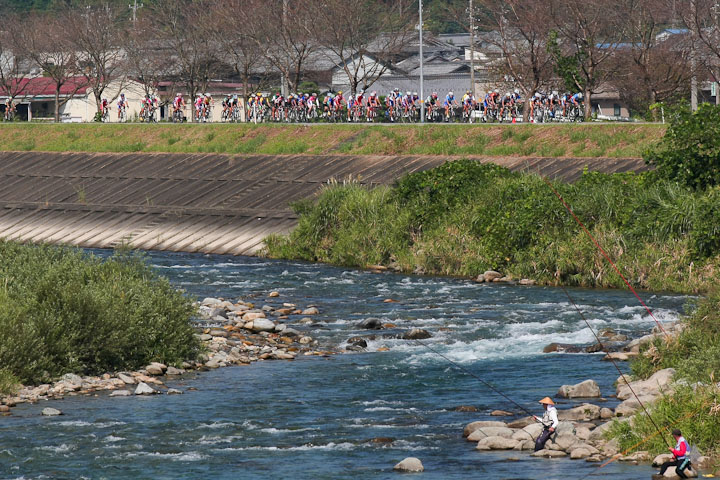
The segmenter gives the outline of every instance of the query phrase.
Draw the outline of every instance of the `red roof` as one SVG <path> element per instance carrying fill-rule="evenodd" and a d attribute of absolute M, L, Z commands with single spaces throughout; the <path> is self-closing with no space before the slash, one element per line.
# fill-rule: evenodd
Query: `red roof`
<path fill-rule="evenodd" d="M 37 77 L 33 78 L 25 78 L 15 81 L 11 90 L 18 93 L 21 96 L 54 96 L 56 87 L 54 79 L 47 77 Z M 79 77 L 69 77 L 60 89 L 60 96 L 68 96 L 73 94 L 80 95 L 85 95 L 89 88 L 86 78 L 77 76 Z M 5 96 L 9 95 L 6 89 L 0 87 L 0 95 Z"/>

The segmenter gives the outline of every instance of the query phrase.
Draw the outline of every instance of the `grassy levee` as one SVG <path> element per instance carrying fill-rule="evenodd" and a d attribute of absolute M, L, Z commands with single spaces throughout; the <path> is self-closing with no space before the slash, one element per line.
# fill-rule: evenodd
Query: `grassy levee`
<path fill-rule="evenodd" d="M 0 393 L 8 393 L 17 383 L 36 384 L 50 381 L 66 373 L 93 375 L 109 372 L 139 369 L 153 361 L 176 365 L 197 356 L 201 349 L 190 320 L 196 309 L 190 298 L 170 285 L 167 280 L 156 275 L 142 257 L 122 251 L 105 260 L 72 248 L 24 245 L 0 240 L 0 331 Z"/>
<path fill-rule="evenodd" d="M 338 124 L 294 125 L 204 124 L 200 125 L 88 124 L 14 124 L 0 124 L 0 150 L 7 151 L 221 153 L 234 154 L 266 154 L 273 155 L 296 154 L 409 155 L 460 155 L 560 157 L 640 157 L 647 147 L 663 136 L 666 127 L 659 125 L 605 124 L 556 125 L 355 125 Z"/>

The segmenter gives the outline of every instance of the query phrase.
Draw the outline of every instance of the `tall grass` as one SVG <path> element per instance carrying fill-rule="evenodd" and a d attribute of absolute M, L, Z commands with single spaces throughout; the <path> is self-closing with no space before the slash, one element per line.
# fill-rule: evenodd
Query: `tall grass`
<path fill-rule="evenodd" d="M 363 267 L 369 263 L 394 263 L 407 272 L 420 268 L 429 273 L 475 276 L 487 269 L 495 269 L 521 277 L 529 277 L 544 282 L 587 286 L 620 287 L 623 283 L 542 180 L 535 175 L 515 173 L 501 167 L 469 161 L 455 161 L 429 171 L 408 175 L 392 187 L 367 188 L 360 185 L 336 185 L 325 188 L 314 202 L 304 202 L 296 208 L 300 216 L 298 227 L 288 236 L 268 239 L 267 254 L 274 257 L 294 258 Z M 710 285 L 720 246 L 708 239 L 704 232 L 716 227 L 715 218 L 709 211 L 720 211 L 720 196 L 714 191 L 696 193 L 656 179 L 652 174 L 624 174 L 608 175 L 586 172 L 576 184 L 557 183 L 553 186 L 562 194 L 585 224 L 602 243 L 631 282 L 639 288 L 684 291 L 703 291 Z"/>
<path fill-rule="evenodd" d="M 26 383 L 45 382 L 66 373 L 91 374 L 142 367 L 153 360 L 174 364 L 196 356 L 200 348 L 190 322 L 194 309 L 191 299 L 174 289 L 166 279 L 157 276 L 140 256 L 120 252 L 106 260 L 72 249 L 44 246 L 29 246 L 3 241 L 0 246 L 0 329 L 3 333 L 0 337 L 0 387 L 16 380 Z"/>

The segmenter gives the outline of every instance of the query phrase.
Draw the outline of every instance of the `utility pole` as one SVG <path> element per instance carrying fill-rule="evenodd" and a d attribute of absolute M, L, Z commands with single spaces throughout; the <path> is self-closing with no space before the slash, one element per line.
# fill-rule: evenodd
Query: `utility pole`
<path fill-rule="evenodd" d="M 283 0 L 282 7 L 282 21 L 283 35 L 287 34 L 285 31 L 287 19 L 288 0 Z M 284 98 L 288 98 L 287 83 L 285 73 L 281 71 L 281 93 Z M 287 61 L 286 65 L 289 63 Z"/>
<path fill-rule="evenodd" d="M 138 9 L 143 7 L 143 4 L 138 5 L 137 0 L 133 0 L 133 4 L 130 4 L 129 7 L 132 11 L 132 17 L 133 25 L 135 25 L 137 18 L 137 11 Z"/>
<path fill-rule="evenodd" d="M 421 123 L 425 123 L 425 106 L 424 87 L 423 64 L 423 19 L 422 15 L 423 9 L 423 5 L 422 0 L 419 0 L 419 49 L 420 65 L 420 88 L 421 110 Z"/>
<path fill-rule="evenodd" d="M 691 64 L 691 109 L 694 113 L 698 107 L 697 91 L 696 60 L 696 41 L 694 28 L 691 28 L 691 56 L 690 60 Z M 692 18 L 697 18 L 697 9 L 696 0 L 691 0 L 691 10 Z"/>
<path fill-rule="evenodd" d="M 470 63 L 471 69 L 470 76 L 471 80 L 470 91 L 474 98 L 475 95 L 475 79 L 474 56 L 474 42 L 475 20 L 474 8 L 473 4 L 473 0 L 469 0 L 470 29 Z"/>
<path fill-rule="evenodd" d="M 713 68 L 714 73 L 713 78 L 715 90 L 715 104 L 720 106 L 720 68 L 717 64 L 718 61 L 717 56 L 713 59 L 716 63 L 715 68 Z M 720 3 L 716 2 L 713 6 L 714 22 L 714 28 L 715 42 L 717 45 L 719 40 L 720 41 L 718 29 L 720 28 L 720 23 L 718 20 L 720 9 Z"/>

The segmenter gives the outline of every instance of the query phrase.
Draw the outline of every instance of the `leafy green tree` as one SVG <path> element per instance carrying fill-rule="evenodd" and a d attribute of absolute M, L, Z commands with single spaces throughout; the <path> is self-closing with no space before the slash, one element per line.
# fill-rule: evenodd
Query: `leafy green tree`
<path fill-rule="evenodd" d="M 679 110 L 674 114 L 671 124 L 661 142 L 654 148 L 646 152 L 644 156 L 647 163 L 656 166 L 659 175 L 667 179 L 675 181 L 693 189 L 699 190 L 718 185 L 720 181 L 720 107 L 708 104 L 702 104 L 694 114 L 688 109 Z"/>

